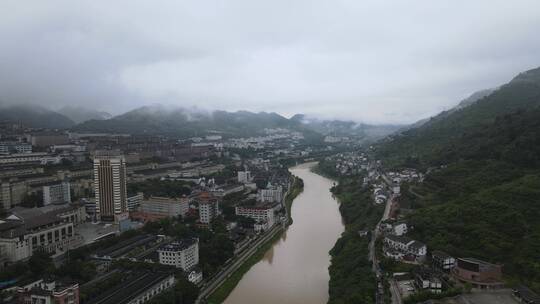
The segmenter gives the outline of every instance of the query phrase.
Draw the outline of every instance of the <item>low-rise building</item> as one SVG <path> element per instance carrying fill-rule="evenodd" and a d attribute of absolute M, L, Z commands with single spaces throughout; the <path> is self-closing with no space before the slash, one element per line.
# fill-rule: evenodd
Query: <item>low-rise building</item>
<path fill-rule="evenodd" d="M 401 223 L 397 223 L 393 224 L 392 231 L 394 235 L 401 236 L 405 235 L 408 231 L 407 224 L 403 222 L 399 222 Z"/>
<path fill-rule="evenodd" d="M 434 275 L 429 271 L 425 269 L 421 269 L 416 271 L 414 275 L 415 283 L 417 289 L 422 290 L 428 291 L 432 293 L 438 293 L 436 294 L 442 293 L 442 283 L 440 279 Z"/>
<path fill-rule="evenodd" d="M 250 183 L 252 179 L 250 171 L 239 171 L 237 174 L 237 178 L 238 182 L 243 184 Z"/>
<path fill-rule="evenodd" d="M 75 246 L 76 241 L 74 227 L 73 223 L 69 222 L 64 218 L 52 213 L 45 213 L 38 211 L 31 210 L 30 212 L 20 212 L 14 213 L 5 219 L 0 221 L 0 246 L 4 246 L 7 257 L 10 262 L 15 262 L 27 259 L 32 255 L 35 250 L 42 249 L 49 253 L 54 253 L 58 251 L 64 251 Z"/>
<path fill-rule="evenodd" d="M 42 190 L 43 192 L 43 204 L 45 205 L 56 204 L 71 203 L 71 190 L 69 181 L 66 180 L 59 183 L 55 183 L 43 186 Z"/>
<path fill-rule="evenodd" d="M 127 207 L 129 212 L 137 211 L 139 208 L 141 204 L 144 199 L 144 193 L 140 192 L 136 193 L 138 194 L 130 195 L 128 195 L 127 200 Z"/>
<path fill-rule="evenodd" d="M 117 285 L 104 291 L 96 298 L 86 301 L 87 304 L 138 304 L 150 302 L 154 297 L 168 290 L 174 286 L 175 282 L 174 275 L 166 272 L 140 272 L 136 273 L 127 274 L 128 278 Z"/>
<path fill-rule="evenodd" d="M 47 153 L 43 152 L 35 152 L 33 153 L 21 153 L 6 155 L 0 155 L 0 165 L 23 164 L 41 164 L 43 159 L 50 157 Z"/>
<path fill-rule="evenodd" d="M 518 299 L 521 303 L 530 304 L 539 304 L 540 302 L 540 295 L 539 295 L 527 287 L 522 285 L 512 289 L 512 290 L 514 297 Z"/>
<path fill-rule="evenodd" d="M 189 198 L 178 198 L 156 197 L 152 196 L 152 197 L 142 201 L 139 210 L 144 214 L 150 215 L 156 217 L 170 217 L 185 216 L 189 210 Z"/>
<path fill-rule="evenodd" d="M 184 271 L 189 271 L 193 269 L 199 262 L 199 252 L 198 239 L 194 238 L 184 239 L 171 243 L 162 246 L 157 250 L 159 257 L 159 263 L 163 265 L 167 265 L 174 266 L 183 270 Z"/>
<path fill-rule="evenodd" d="M 260 189 L 257 194 L 257 200 L 261 202 L 281 202 L 283 198 L 283 190 L 282 186 L 273 186 L 269 184 L 266 189 Z"/>
<path fill-rule="evenodd" d="M 43 147 L 47 147 L 55 145 L 66 145 L 70 143 L 69 136 L 66 134 L 54 132 L 38 132 L 40 133 L 35 133 L 30 136 L 30 141 L 33 146 Z"/>
<path fill-rule="evenodd" d="M 384 239 L 385 245 L 389 248 L 400 251 L 406 255 L 413 255 L 417 261 L 423 261 L 427 253 L 427 246 L 421 242 L 414 240 L 404 236 L 391 235 L 387 235 Z"/>
<path fill-rule="evenodd" d="M 231 194 L 244 191 L 244 189 L 245 189 L 243 184 L 230 184 L 232 185 L 228 185 L 221 187 L 217 188 L 214 190 L 213 191 L 214 195 L 221 197 Z"/>
<path fill-rule="evenodd" d="M 455 267 L 456 261 L 456 259 L 448 254 L 444 252 L 435 250 L 437 251 L 432 251 L 432 264 L 435 269 L 438 269 L 443 271 L 448 272 Z"/>
<path fill-rule="evenodd" d="M 16 142 L 0 142 L 0 154 L 7 154 L 18 153 L 16 154 L 32 153 L 32 147 L 30 144 L 22 142 L 18 142 L 14 141 Z"/>
<path fill-rule="evenodd" d="M 28 189 L 26 182 L 22 181 L 5 181 L 0 184 L 0 203 L 5 211 L 21 203 L 23 198 L 26 196 Z"/>
<path fill-rule="evenodd" d="M 76 304 L 80 303 L 79 286 L 77 283 L 72 283 L 52 281 L 41 281 L 38 285 L 28 290 L 21 288 L 17 289 L 17 303 L 24 304 L 30 303 L 33 304 Z"/>
<path fill-rule="evenodd" d="M 236 206 L 235 211 L 236 215 L 251 218 L 255 220 L 256 224 L 255 230 L 267 230 L 272 227 L 275 223 L 275 218 L 274 213 L 277 203 L 265 203 L 261 204 L 257 204 L 252 206 Z"/>
<path fill-rule="evenodd" d="M 487 289 L 501 288 L 505 285 L 502 281 L 502 266 L 473 258 L 458 258 L 456 266 L 453 268 L 452 273 L 455 279 L 465 283 L 470 283 L 474 288 Z"/>

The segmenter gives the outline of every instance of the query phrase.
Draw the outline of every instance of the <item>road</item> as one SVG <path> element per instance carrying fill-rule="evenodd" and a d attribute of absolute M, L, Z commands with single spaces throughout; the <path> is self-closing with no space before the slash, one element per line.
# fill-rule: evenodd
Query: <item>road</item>
<path fill-rule="evenodd" d="M 399 287 L 398 287 L 396 282 L 394 279 L 390 279 L 390 288 L 392 299 L 392 303 L 395 304 L 402 304 L 402 300 L 400 294 Z"/>
<path fill-rule="evenodd" d="M 256 239 L 254 244 L 248 249 L 240 254 L 232 263 L 228 265 L 217 274 L 208 282 L 204 286 L 200 293 L 196 303 L 204 303 L 207 297 L 211 295 L 214 291 L 218 289 L 224 281 L 228 278 L 246 262 L 258 249 L 283 229 L 283 225 L 276 225 L 275 227 L 263 235 Z"/>
<path fill-rule="evenodd" d="M 249 248 L 238 255 L 233 262 L 227 265 L 222 269 L 203 286 L 201 290 L 198 298 L 195 303 L 197 304 L 201 303 L 205 303 L 207 298 L 222 285 L 224 281 L 228 278 L 246 262 L 252 255 L 256 253 L 258 249 L 288 225 L 289 217 L 288 211 L 285 202 L 286 199 L 292 186 L 292 182 L 289 180 L 289 185 L 283 197 L 282 203 L 285 210 L 286 223 L 279 225 L 275 225 L 273 228 L 257 238 L 253 244 L 249 245 Z"/>
<path fill-rule="evenodd" d="M 384 303 L 384 299 L 382 295 L 384 294 L 382 284 L 378 284 L 380 283 L 383 277 L 380 268 L 379 268 L 375 250 L 375 242 L 380 235 L 380 227 L 381 223 L 388 219 L 392 206 L 392 204 L 395 198 L 392 194 L 388 199 L 386 203 L 385 208 L 383 215 L 372 233 L 372 237 L 369 246 L 369 251 L 368 258 L 372 263 L 372 271 L 376 274 L 377 280 L 378 289 L 376 297 L 376 304 Z M 402 304 L 401 298 L 399 293 L 399 289 L 394 288 L 395 282 L 391 279 L 390 285 L 390 289 L 392 296 L 392 304 Z M 383 174 L 383 178 L 387 181 L 390 180 Z"/>

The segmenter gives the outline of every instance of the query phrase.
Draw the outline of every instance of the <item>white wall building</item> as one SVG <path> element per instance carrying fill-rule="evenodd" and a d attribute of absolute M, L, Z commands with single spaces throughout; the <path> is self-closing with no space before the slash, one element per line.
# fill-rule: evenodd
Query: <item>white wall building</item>
<path fill-rule="evenodd" d="M 238 182 L 243 184 L 250 183 L 252 179 L 250 171 L 239 171 L 238 174 Z"/>
<path fill-rule="evenodd" d="M 185 216 L 189 210 L 189 198 L 181 198 L 153 197 L 154 196 L 142 201 L 140 207 L 140 211 L 144 213 L 156 216 L 169 217 Z"/>
<path fill-rule="evenodd" d="M 44 205 L 56 204 L 71 203 L 71 190 L 69 181 L 64 181 L 60 183 L 43 186 L 43 201 Z"/>
<path fill-rule="evenodd" d="M 64 251 L 74 247 L 75 233 L 73 223 L 69 222 L 65 219 L 53 214 L 44 214 L 39 211 L 31 210 L 30 213 L 13 214 L 4 220 L 0 220 L 0 245 L 10 262 L 15 262 L 27 259 L 32 256 L 33 252 L 40 248 L 44 249 L 47 253 L 54 253 L 58 251 Z"/>
<path fill-rule="evenodd" d="M 0 156 L 0 164 L 10 164 L 41 163 L 43 159 L 48 158 L 48 154 L 43 152 L 38 152 L 34 153 L 20 153 L 8 155 L 4 155 Z"/>
<path fill-rule="evenodd" d="M 390 248 L 400 251 L 406 254 L 410 254 L 415 256 L 419 260 L 424 260 L 427 253 L 427 246 L 421 242 L 414 240 L 404 236 L 387 235 L 384 240 L 385 245 Z"/>
<path fill-rule="evenodd" d="M 32 147 L 29 143 L 19 142 L 0 142 L 0 154 L 9 154 L 14 153 L 21 154 L 32 153 Z"/>
<path fill-rule="evenodd" d="M 272 227 L 275 223 L 275 219 L 274 212 L 276 204 L 263 204 L 265 205 L 249 206 L 236 206 L 235 211 L 236 215 L 248 217 L 254 219 L 256 222 L 257 230 L 266 230 Z"/>
<path fill-rule="evenodd" d="M 267 189 L 260 189 L 257 194 L 257 200 L 261 202 L 281 202 L 283 197 L 283 191 L 282 186 L 273 186 L 269 185 Z"/>
<path fill-rule="evenodd" d="M 398 236 L 402 236 L 406 234 L 408 232 L 407 225 L 406 223 L 397 223 L 393 225 L 392 230 L 393 234 Z"/>
<path fill-rule="evenodd" d="M 440 269 L 440 270 L 449 271 L 455 267 L 456 263 L 456 259 L 448 254 L 444 252 L 436 250 L 432 252 L 432 260 L 433 266 Z"/>
<path fill-rule="evenodd" d="M 161 246 L 157 251 L 159 256 L 159 263 L 164 265 L 175 266 L 176 268 L 180 268 L 184 271 L 188 271 L 194 268 L 199 262 L 199 252 L 198 239 L 194 238 L 192 239 L 185 239 L 165 245 Z"/>
<path fill-rule="evenodd" d="M 141 204 L 144 199 L 144 195 L 142 192 L 138 192 L 137 194 L 127 197 L 127 207 L 130 212 L 138 210 Z"/>
<path fill-rule="evenodd" d="M 206 224 L 210 224 L 213 219 L 219 214 L 219 204 L 217 199 L 209 199 L 211 200 L 204 201 L 200 201 L 199 204 L 199 214 L 200 222 Z"/>

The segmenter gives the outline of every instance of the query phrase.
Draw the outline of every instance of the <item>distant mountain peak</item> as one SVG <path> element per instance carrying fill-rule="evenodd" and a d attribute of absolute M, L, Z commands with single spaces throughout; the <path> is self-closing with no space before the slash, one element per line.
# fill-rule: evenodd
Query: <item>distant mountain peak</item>
<path fill-rule="evenodd" d="M 0 120 L 15 122 L 20 122 L 26 126 L 37 128 L 64 129 L 72 127 L 75 123 L 67 117 L 59 113 L 47 109 L 39 105 L 21 104 L 16 105 L 8 105 L 0 106 Z"/>
<path fill-rule="evenodd" d="M 527 82 L 531 83 L 540 84 L 540 67 L 533 69 L 521 73 L 514 77 L 510 83 L 523 82 Z"/>
<path fill-rule="evenodd" d="M 113 116 L 107 112 L 89 109 L 81 106 L 65 106 L 57 111 L 57 112 L 69 118 L 76 123 L 81 123 L 90 120 L 102 120 L 109 119 Z"/>

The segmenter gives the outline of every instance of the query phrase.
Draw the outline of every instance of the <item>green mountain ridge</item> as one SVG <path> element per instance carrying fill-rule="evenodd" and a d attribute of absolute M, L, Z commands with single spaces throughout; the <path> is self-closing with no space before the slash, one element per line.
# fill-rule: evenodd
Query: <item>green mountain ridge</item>
<path fill-rule="evenodd" d="M 449 149 L 463 138 L 493 124 L 501 116 L 521 111 L 528 111 L 540 106 L 540 67 L 520 74 L 511 81 L 468 107 L 458 109 L 450 113 L 444 112 L 434 117 L 428 122 L 417 128 L 410 129 L 392 136 L 386 143 L 379 146 L 378 155 L 386 159 L 390 165 L 398 165 L 403 163 L 405 157 L 414 161 L 421 160 L 423 166 L 438 165 L 444 164 L 444 160 L 437 156 Z"/>
<path fill-rule="evenodd" d="M 64 115 L 47 109 L 38 105 L 8 105 L 4 106 L 0 106 L 0 121 L 19 122 L 26 126 L 36 128 L 59 129 L 64 129 L 69 128 L 75 125 L 73 121 Z"/>
<path fill-rule="evenodd" d="M 220 133 L 225 136 L 250 136 L 262 134 L 265 128 L 284 128 L 299 131 L 310 136 L 333 135 L 350 136 L 357 136 L 371 140 L 383 137 L 396 131 L 401 126 L 384 125 L 380 126 L 356 123 L 351 121 L 340 121 L 336 120 L 330 121 L 312 120 L 306 121 L 304 115 L 298 114 L 289 119 L 276 113 L 263 112 L 255 113 L 247 111 L 228 112 L 224 111 L 215 111 L 209 112 L 188 110 L 180 108 L 171 108 L 157 105 L 138 108 L 107 120 L 91 120 L 75 126 L 73 130 L 79 132 L 105 132 L 143 134 L 162 134 L 182 137 L 201 136 L 208 134 Z"/>
<path fill-rule="evenodd" d="M 324 135 L 341 136 L 357 136 L 369 138 L 371 140 L 378 139 L 391 134 L 403 127 L 402 125 L 396 125 L 386 124 L 374 125 L 356 122 L 348 120 L 324 120 L 313 118 L 309 118 L 302 114 L 295 114 L 290 120 L 295 121 L 314 131 Z"/>
<path fill-rule="evenodd" d="M 413 229 L 411 236 L 427 243 L 429 250 L 444 250 L 455 256 L 470 256 L 505 265 L 503 271 L 508 284 L 525 283 L 535 290 L 540 292 L 540 265 L 537 260 L 540 255 L 540 131 L 540 69 L 533 69 L 517 76 L 508 83 L 471 105 L 448 114 L 444 113 L 432 119 L 430 123 L 401 133 L 377 145 L 375 153 L 388 167 L 414 167 L 422 169 L 432 168 L 423 183 L 402 186 L 401 208 L 410 208 L 414 211 L 407 217 Z"/>
<path fill-rule="evenodd" d="M 107 132 L 141 134 L 154 134 L 173 135 L 182 137 L 201 136 L 211 133 L 220 133 L 224 135 L 253 135 L 261 132 L 266 128 L 293 128 L 298 126 L 279 114 L 263 112 L 255 113 L 246 111 L 228 112 L 224 111 L 204 112 L 191 111 L 179 108 L 172 109 L 160 106 L 145 106 L 106 120 L 91 120 L 75 126 L 72 130 L 82 132 Z"/>
<path fill-rule="evenodd" d="M 90 120 L 103 120 L 108 119 L 112 117 L 112 115 L 106 112 L 89 109 L 83 107 L 77 106 L 65 106 L 58 110 L 57 112 L 67 117 L 73 121 L 78 124 Z"/>

